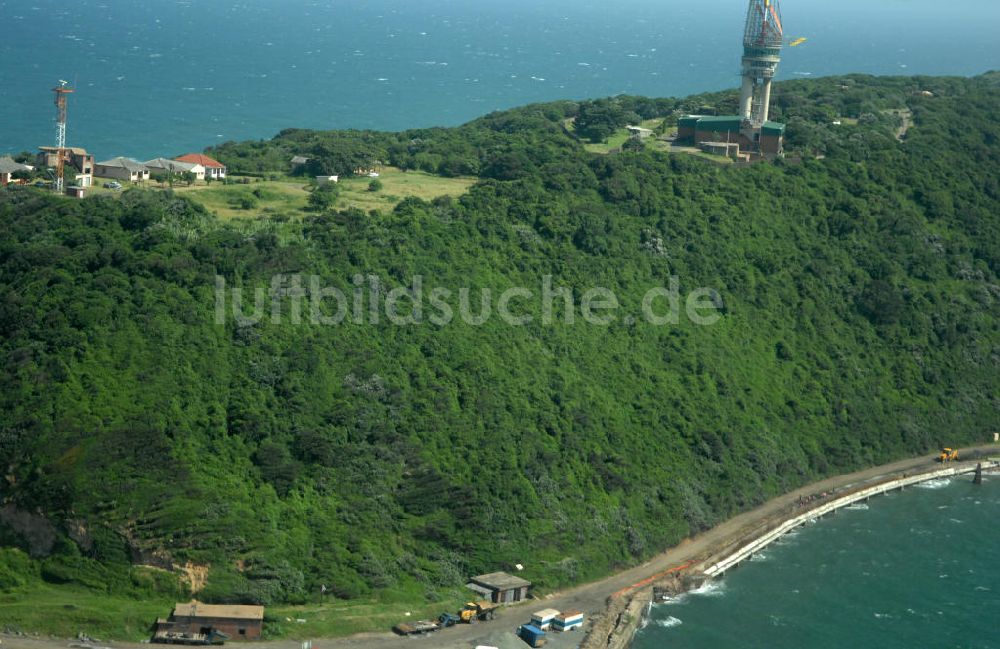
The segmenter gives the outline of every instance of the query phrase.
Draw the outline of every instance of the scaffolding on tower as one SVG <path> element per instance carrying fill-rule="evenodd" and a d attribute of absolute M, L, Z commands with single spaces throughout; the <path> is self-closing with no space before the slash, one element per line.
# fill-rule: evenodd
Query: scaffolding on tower
<path fill-rule="evenodd" d="M 768 120 L 771 89 L 771 85 L 779 64 L 783 39 L 783 28 L 779 0 L 750 0 L 747 16 L 744 37 L 744 54 L 742 60 L 742 87 L 740 103 L 741 116 L 747 126 L 758 129 Z"/>
<path fill-rule="evenodd" d="M 57 108 L 57 130 L 56 153 L 57 157 L 55 187 L 55 192 L 61 194 L 65 192 L 64 170 L 68 155 L 66 144 L 67 110 L 68 94 L 73 93 L 73 89 L 67 87 L 68 81 L 59 80 L 60 85 L 54 88 L 55 98 L 55 104 Z"/>

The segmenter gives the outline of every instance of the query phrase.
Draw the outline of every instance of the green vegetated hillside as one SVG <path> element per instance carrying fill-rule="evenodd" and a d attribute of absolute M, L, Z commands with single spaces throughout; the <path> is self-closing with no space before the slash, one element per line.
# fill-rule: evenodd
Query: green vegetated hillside
<path fill-rule="evenodd" d="M 191 200 L 169 192 L 133 191 L 74 202 L 30 189 L 0 193 L 0 325 L 2 329 L 0 586 L 10 599 L 57 584 L 115 597 L 184 596 L 172 573 L 136 567 L 209 566 L 202 601 L 275 603 L 313 599 L 322 584 L 340 599 L 411 593 L 432 599 L 475 574 L 520 564 L 543 591 L 628 566 L 767 498 L 822 476 L 976 440 L 998 429 L 1000 346 L 1000 95 L 995 74 L 972 79 L 850 77 L 783 83 L 776 92 L 777 118 L 787 120 L 789 145 L 803 160 L 740 168 L 650 149 L 591 155 L 563 124 L 576 116 L 597 140 L 627 121 L 735 105 L 732 92 L 683 100 L 620 99 L 534 106 L 490 115 L 458 128 L 390 134 L 288 131 L 269 142 L 224 145 L 214 152 L 239 171 L 281 168 L 292 154 L 312 154 L 316 171 L 336 171 L 375 155 L 399 167 L 482 178 L 460 199 L 405 200 L 391 213 L 325 210 L 299 221 L 220 222 Z M 433 324 L 426 294 L 422 324 L 310 324 L 291 324 L 290 274 L 353 293 L 355 275 L 375 276 L 386 291 L 421 277 L 425 288 L 471 288 L 477 313 L 480 290 L 521 286 L 540 294 L 545 275 L 580 299 L 592 286 L 612 289 L 622 306 L 606 327 L 564 318 L 543 325 L 539 301 L 518 297 L 510 308 L 532 323 Z M 700 286 L 719 292 L 722 318 L 711 326 L 633 322 L 646 291 L 676 276 L 682 297 Z M 287 276 L 277 294 L 283 321 L 214 323 L 217 275 L 230 287 L 268 287 L 275 273 Z M 914 125 L 900 143 L 893 109 L 912 109 Z"/>

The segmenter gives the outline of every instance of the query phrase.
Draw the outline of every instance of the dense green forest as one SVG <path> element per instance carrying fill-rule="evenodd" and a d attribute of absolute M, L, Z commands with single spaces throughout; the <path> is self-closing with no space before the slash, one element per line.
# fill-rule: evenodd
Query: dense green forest
<path fill-rule="evenodd" d="M 326 584 L 333 598 L 354 598 L 404 590 L 430 598 L 476 574 L 524 563 L 526 576 L 547 590 L 634 563 L 765 499 L 815 479 L 952 444 L 984 441 L 1000 425 L 1000 76 L 993 74 L 971 79 L 845 77 L 789 82 L 776 87 L 774 118 L 787 122 L 789 157 L 772 164 L 728 167 L 686 155 L 636 149 L 605 156 L 587 153 L 578 134 L 598 140 L 630 120 L 735 109 L 735 93 L 720 93 L 681 100 L 622 97 L 590 102 L 558 102 L 491 114 L 461 127 L 400 133 L 284 131 L 271 141 L 224 144 L 211 151 L 237 172 L 285 171 L 292 155 L 312 157 L 305 173 L 338 173 L 376 159 L 404 168 L 481 177 L 460 199 L 404 200 L 392 213 L 338 211 L 336 203 L 300 220 L 221 221 L 190 200 L 168 191 L 133 190 L 74 202 L 29 187 L 0 191 L 0 321 L 3 362 L 0 443 L 0 592 L 21 593 L 44 581 L 115 593 L 178 593 L 170 574 L 137 573 L 133 566 L 210 566 L 203 601 L 300 602 Z M 579 300 L 593 286 L 613 290 L 624 313 L 637 313 L 645 291 L 678 278 L 682 294 L 707 286 L 721 296 L 721 319 L 711 327 L 618 318 L 606 325 L 542 321 L 537 304 L 520 298 L 517 310 L 537 317 L 521 327 L 491 317 L 483 325 L 379 322 L 291 323 L 290 276 L 300 274 L 352 295 L 356 276 L 375 277 L 385 289 L 410 286 L 413 277 L 452 291 L 490 289 L 524 286 L 538 293 L 544 276 Z M 229 287 L 267 288 L 277 273 L 287 279 L 271 297 L 284 308 L 281 321 L 215 321 L 217 277 Z M 913 126 L 901 141 L 896 138 L 898 108 L 912 110 Z M 580 118 L 581 133 L 567 131 L 567 119 Z"/>

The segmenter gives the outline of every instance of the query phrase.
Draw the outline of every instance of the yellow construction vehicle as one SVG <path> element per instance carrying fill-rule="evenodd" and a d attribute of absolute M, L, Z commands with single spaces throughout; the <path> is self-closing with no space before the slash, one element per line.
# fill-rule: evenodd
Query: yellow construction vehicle
<path fill-rule="evenodd" d="M 941 451 L 937 459 L 938 461 L 943 463 L 958 460 L 958 450 L 953 448 L 945 447 Z"/>
<path fill-rule="evenodd" d="M 459 616 L 462 622 L 467 623 L 473 623 L 477 621 L 493 619 L 498 605 L 488 601 L 471 602 L 467 603 L 463 609 L 459 612 Z"/>

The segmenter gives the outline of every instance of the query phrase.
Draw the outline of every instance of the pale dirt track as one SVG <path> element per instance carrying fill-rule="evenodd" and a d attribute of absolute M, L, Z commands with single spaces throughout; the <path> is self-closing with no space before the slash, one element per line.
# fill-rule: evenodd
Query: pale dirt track
<path fill-rule="evenodd" d="M 800 499 L 845 489 L 895 475 L 932 469 L 937 465 L 930 456 L 922 456 L 823 480 L 774 499 L 753 510 L 741 514 L 705 532 L 687 540 L 643 564 L 603 579 L 503 610 L 494 621 L 467 626 L 461 625 L 424 637 L 412 638 L 399 637 L 391 633 L 365 634 L 344 638 L 314 639 L 314 649 L 399 649 L 425 647 L 429 649 L 468 649 L 476 645 L 478 640 L 498 631 L 512 630 L 528 620 L 532 611 L 542 607 L 561 610 L 580 609 L 590 617 L 604 610 L 610 596 L 665 570 L 690 562 L 702 561 L 766 525 L 778 521 L 799 509 Z M 3 636 L 2 649 L 65 649 L 70 641 L 66 640 Z M 299 649 L 300 642 L 287 640 L 253 643 L 254 649 Z M 578 632 L 547 645 L 554 648 L 575 647 L 584 635 Z M 970 458 L 979 453 L 1000 453 L 1000 447 L 993 445 L 961 450 L 962 458 Z M 102 644 L 117 649 L 150 649 L 150 645 L 114 642 Z"/>

